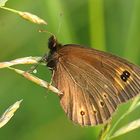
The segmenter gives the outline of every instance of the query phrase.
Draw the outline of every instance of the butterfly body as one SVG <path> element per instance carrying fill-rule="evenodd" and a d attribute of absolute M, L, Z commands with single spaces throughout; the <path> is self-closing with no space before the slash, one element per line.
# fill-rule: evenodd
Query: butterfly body
<path fill-rule="evenodd" d="M 54 36 L 50 37 L 48 45 L 49 45 L 50 52 L 48 57 L 46 57 L 47 66 L 52 69 L 54 73 L 53 80 L 55 86 L 64 94 L 60 96 L 60 102 L 62 107 L 69 118 L 76 123 L 82 125 L 96 125 L 105 123 L 112 115 L 115 111 L 117 107 L 120 103 L 125 102 L 134 97 L 140 92 L 140 68 L 124 59 L 105 52 L 83 47 L 80 45 L 76 45 L 72 44 L 64 45 L 59 44 Z"/>

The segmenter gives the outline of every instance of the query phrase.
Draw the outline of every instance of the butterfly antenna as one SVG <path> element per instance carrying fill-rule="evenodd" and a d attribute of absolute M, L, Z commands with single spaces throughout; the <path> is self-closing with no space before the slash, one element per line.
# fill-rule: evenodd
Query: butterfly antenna
<path fill-rule="evenodd" d="M 60 13 L 59 16 L 58 22 L 58 26 L 57 35 L 61 32 L 60 31 L 62 24 L 62 19 L 63 13 Z"/>
<path fill-rule="evenodd" d="M 56 38 L 55 34 L 54 34 L 51 32 L 47 30 L 41 29 L 37 30 L 41 33 L 46 33 L 50 34 L 50 35 L 55 37 Z"/>

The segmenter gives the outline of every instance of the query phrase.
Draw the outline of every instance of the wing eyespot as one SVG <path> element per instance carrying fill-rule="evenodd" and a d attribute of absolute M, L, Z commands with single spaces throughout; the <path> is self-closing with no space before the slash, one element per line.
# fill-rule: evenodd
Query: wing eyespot
<path fill-rule="evenodd" d="M 103 93 L 103 98 L 107 99 L 106 98 L 108 97 L 106 93 Z"/>
<path fill-rule="evenodd" d="M 93 113 L 96 114 L 97 114 L 97 110 L 93 110 Z"/>
<path fill-rule="evenodd" d="M 82 109 L 80 112 L 81 117 L 82 116 L 86 115 L 85 114 L 85 113 Z"/>
<path fill-rule="evenodd" d="M 104 107 L 105 103 L 101 100 L 99 102 L 100 107 Z"/>
<path fill-rule="evenodd" d="M 121 78 L 124 82 L 128 82 L 127 81 L 130 76 L 130 73 L 126 70 L 124 71 L 123 72 L 120 77 L 121 77 Z"/>

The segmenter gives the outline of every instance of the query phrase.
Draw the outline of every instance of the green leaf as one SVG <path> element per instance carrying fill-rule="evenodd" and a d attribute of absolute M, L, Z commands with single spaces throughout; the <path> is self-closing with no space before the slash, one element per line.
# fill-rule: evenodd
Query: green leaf
<path fill-rule="evenodd" d="M 0 0 L 0 7 L 5 6 L 5 5 L 8 0 Z"/>
<path fill-rule="evenodd" d="M 140 119 L 138 119 L 136 120 L 131 122 L 118 130 L 109 138 L 114 138 L 129 132 L 140 127 Z"/>

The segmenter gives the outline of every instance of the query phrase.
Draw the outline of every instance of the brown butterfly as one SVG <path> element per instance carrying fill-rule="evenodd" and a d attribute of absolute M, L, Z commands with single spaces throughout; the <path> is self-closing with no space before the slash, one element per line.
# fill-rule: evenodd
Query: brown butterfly
<path fill-rule="evenodd" d="M 76 123 L 82 125 L 96 125 L 105 123 L 111 117 L 113 113 L 116 109 L 119 104 L 125 102 L 134 97 L 140 92 L 140 68 L 124 59 L 105 52 L 93 49 L 88 48 L 73 44 L 63 45 L 59 44 L 56 39 L 54 35 L 49 38 L 48 46 L 50 50 L 49 56 L 46 56 L 45 61 L 47 62 L 47 66 L 52 69 L 53 73 L 53 81 L 56 87 L 63 93 L 60 97 L 60 102 L 62 107 L 69 118 Z"/>

